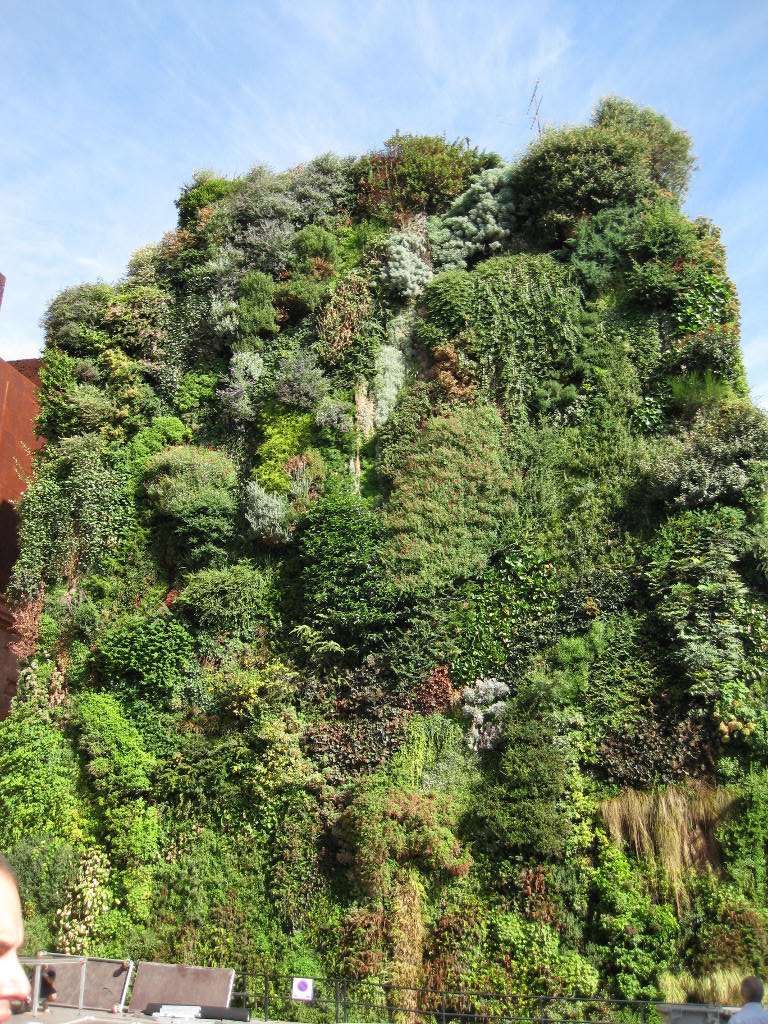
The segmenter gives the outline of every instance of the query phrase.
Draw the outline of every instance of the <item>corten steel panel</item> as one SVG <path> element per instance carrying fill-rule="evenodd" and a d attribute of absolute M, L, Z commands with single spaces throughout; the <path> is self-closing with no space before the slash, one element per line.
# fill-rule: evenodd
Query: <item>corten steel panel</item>
<path fill-rule="evenodd" d="M 34 433 L 34 422 L 39 410 L 34 384 L 3 360 L 0 360 L 0 501 L 12 501 L 20 497 L 25 487 L 24 478 L 30 475 L 32 466 L 30 452 L 42 446 L 42 442 Z M 17 461 L 21 472 L 21 477 L 16 467 Z"/>
<path fill-rule="evenodd" d="M 43 358 L 28 358 L 30 359 L 8 360 L 6 363 L 27 379 L 34 385 L 36 389 L 40 389 L 41 383 L 39 372 L 43 362 Z"/>
<path fill-rule="evenodd" d="M 234 971 L 216 967 L 183 967 L 177 964 L 153 964 L 142 962 L 137 969 L 129 1008 L 129 1013 L 144 1013 L 146 1006 L 152 1002 L 198 1007 L 203 1005 L 221 1007 L 228 1007 L 234 980 Z"/>
<path fill-rule="evenodd" d="M 128 971 L 127 962 L 113 960 L 94 960 L 90 959 L 86 961 L 85 984 L 83 1008 L 110 1011 L 121 999 Z M 79 1007 L 81 966 L 77 963 L 52 960 L 49 967 L 56 972 L 54 984 L 56 992 L 56 1004 L 62 1006 Z"/>
<path fill-rule="evenodd" d="M 17 531 L 17 518 L 16 511 L 9 501 L 0 501 L 0 596 L 6 591 L 12 568 L 19 554 Z M 0 603 L 0 622 L 6 620 L 9 625 L 11 620 L 9 611 Z"/>
<path fill-rule="evenodd" d="M 228 1006 L 234 981 L 235 971 L 230 969 L 208 968 L 141 962 L 138 966 L 128 1012 L 144 1012 L 149 1003 L 184 1005 L 207 1005 Z"/>
<path fill-rule="evenodd" d="M 3 360 L 0 360 L 0 593 L 6 589 L 11 568 L 18 555 L 15 511 L 11 503 L 20 497 L 26 485 L 26 479 L 32 472 L 31 452 L 41 447 L 43 442 L 34 434 L 34 421 L 39 411 L 34 384 Z"/>

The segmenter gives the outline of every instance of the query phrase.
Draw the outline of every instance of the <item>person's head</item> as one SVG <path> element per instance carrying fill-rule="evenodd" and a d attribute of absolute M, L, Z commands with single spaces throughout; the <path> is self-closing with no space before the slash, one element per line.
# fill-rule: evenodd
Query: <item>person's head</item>
<path fill-rule="evenodd" d="M 11 1014 L 11 1003 L 26 1000 L 30 993 L 29 981 L 18 959 L 18 951 L 23 942 L 23 927 L 20 903 L 15 876 L 6 859 L 0 855 L 0 1022 L 7 1020 Z"/>
<path fill-rule="evenodd" d="M 764 990 L 763 984 L 759 978 L 755 976 L 747 976 L 741 983 L 741 993 L 745 1002 L 754 1002 L 761 1003 L 763 998 Z"/>

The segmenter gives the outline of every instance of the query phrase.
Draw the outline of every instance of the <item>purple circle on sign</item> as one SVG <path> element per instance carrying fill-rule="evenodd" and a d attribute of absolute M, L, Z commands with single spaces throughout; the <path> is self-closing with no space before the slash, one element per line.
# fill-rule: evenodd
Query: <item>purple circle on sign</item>
<path fill-rule="evenodd" d="M 298 984 L 298 989 L 303 992 L 303 991 L 307 991 L 308 987 L 308 983 L 304 980 L 300 980 Z"/>

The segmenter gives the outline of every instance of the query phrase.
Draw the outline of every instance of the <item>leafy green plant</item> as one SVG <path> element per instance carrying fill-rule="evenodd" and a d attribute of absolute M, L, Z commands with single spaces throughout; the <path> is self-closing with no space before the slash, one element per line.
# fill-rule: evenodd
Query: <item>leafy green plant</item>
<path fill-rule="evenodd" d="M 224 568 L 206 568 L 190 575 L 173 606 L 188 620 L 210 635 L 225 633 L 246 640 L 253 639 L 271 616 L 273 599 L 269 577 L 246 560 Z"/>
<path fill-rule="evenodd" d="M 452 830 L 450 802 L 434 793 L 424 795 L 403 790 L 388 791 L 374 782 L 360 787 L 355 799 L 337 825 L 339 841 L 352 860 L 353 878 L 364 894 L 373 895 L 388 891 L 396 871 L 412 866 L 424 872 L 434 872 L 448 876 L 466 876 L 471 862 L 468 852 L 462 849 Z"/>
<path fill-rule="evenodd" d="M 545 248 L 556 248 L 573 234 L 580 219 L 597 213 L 604 208 L 636 203 L 653 191 L 649 168 L 645 161 L 645 143 L 636 136 L 597 125 L 548 129 L 528 149 L 515 168 L 511 183 L 518 197 L 519 223 L 529 241 Z"/>
<path fill-rule="evenodd" d="M 695 159 L 691 152 L 691 140 L 687 133 L 674 127 L 667 117 L 647 107 L 641 107 L 627 100 L 614 95 L 602 98 L 595 109 L 591 120 L 596 126 L 620 132 L 625 132 L 641 141 L 644 147 L 643 159 L 647 164 L 652 182 L 662 189 L 671 191 L 679 195 L 685 194 L 694 165 Z"/>
<path fill-rule="evenodd" d="M 310 506 L 297 525 L 295 535 L 302 618 L 325 637 L 335 637 L 343 643 L 371 642 L 379 633 L 391 613 L 386 573 L 379 554 L 383 530 L 382 516 L 357 496 L 352 494 L 324 498 Z"/>
<path fill-rule="evenodd" d="M 169 308 L 172 302 L 172 296 L 158 288 L 149 286 L 128 287 L 124 286 L 118 289 L 113 301 L 107 305 L 103 319 L 114 339 L 118 339 L 123 350 L 132 355 L 153 358 L 157 357 L 164 347 L 169 326 Z"/>
<path fill-rule="evenodd" d="M 205 407 L 211 403 L 214 397 L 216 384 L 218 380 L 216 373 L 190 371 L 183 376 L 174 394 L 174 406 L 183 417 L 194 419 L 204 413 Z"/>
<path fill-rule="evenodd" d="M 405 593 L 424 587 L 435 589 L 456 577 L 469 576 L 483 568 L 497 541 L 499 529 L 511 509 L 512 489 L 506 470 L 501 444 L 502 423 L 494 409 L 484 407 L 460 409 L 425 421 L 413 449 L 390 428 L 390 444 L 384 443 L 380 468 L 390 477 L 392 488 L 386 511 L 387 542 L 385 557 L 393 573 L 395 586 Z"/>
<path fill-rule="evenodd" d="M 493 397 L 501 397 L 517 415 L 524 415 L 544 381 L 552 377 L 557 384 L 573 379 L 574 359 L 581 346 L 582 309 L 580 291 L 573 284 L 567 271 L 548 256 L 518 255 L 487 260 L 469 274 L 457 271 L 438 275 L 427 287 L 424 294 L 425 318 L 415 328 L 416 338 L 429 347 L 436 356 L 448 344 L 456 346 L 460 366 Z"/>
<path fill-rule="evenodd" d="M 98 649 L 94 657 L 96 670 L 103 684 L 128 694 L 138 694 L 161 698 L 169 698 L 180 684 L 183 672 L 192 654 L 192 638 L 181 624 L 169 616 L 157 616 L 149 619 L 136 615 L 118 622 L 99 639 Z"/>
<path fill-rule="evenodd" d="M 679 506 L 700 508 L 717 503 L 733 504 L 758 510 L 762 502 L 762 480 L 766 445 L 768 441 L 768 420 L 763 412 L 747 403 L 722 399 L 729 396 L 726 388 L 710 377 L 703 380 L 688 380 L 686 388 L 672 389 L 673 398 L 681 404 L 691 402 L 697 409 L 689 427 L 680 431 L 677 437 L 667 438 L 663 448 L 657 448 L 646 475 L 648 482 L 657 494 Z"/>
<path fill-rule="evenodd" d="M 384 149 L 361 158 L 352 169 L 352 176 L 357 188 L 356 204 L 359 211 L 366 216 L 375 215 L 387 218 L 410 211 L 438 212 L 466 188 L 473 174 L 499 161 L 493 154 L 481 154 L 469 147 L 469 139 L 448 143 L 444 136 L 421 136 L 398 132 L 386 141 Z"/>
<path fill-rule="evenodd" d="M 144 492 L 157 524 L 165 535 L 171 559 L 181 559 L 196 564 L 221 556 L 234 532 L 239 501 L 237 471 L 230 457 L 223 451 L 180 444 L 160 452 L 148 461 L 143 484 Z"/>
<path fill-rule="evenodd" d="M 271 276 L 260 271 L 251 271 L 241 278 L 238 286 L 239 298 L 237 310 L 240 331 L 243 339 L 254 339 L 261 335 L 269 336 L 277 333 L 279 329 L 273 298 L 275 294 L 275 283 Z"/>
<path fill-rule="evenodd" d="M 40 411 L 36 421 L 36 432 L 43 437 L 52 438 L 66 436 L 71 433 L 76 422 L 76 416 L 71 403 L 71 395 L 76 385 L 75 368 L 75 360 L 65 352 L 58 349 L 54 344 L 47 349 L 45 359 L 40 369 L 41 386 L 38 395 Z"/>
<path fill-rule="evenodd" d="M 17 700 L 12 715 L 0 723 L 0 766 L 3 782 L 0 792 L 0 842 L 4 849 L 10 849 L 16 843 L 27 840 L 34 832 L 78 845 L 89 840 L 93 834 L 93 814 L 81 797 L 83 782 L 77 759 L 66 737 L 55 725 L 50 711 L 36 700 Z"/>
<path fill-rule="evenodd" d="M 194 227 L 197 221 L 200 211 L 226 196 L 233 189 L 233 182 L 225 178 L 217 177 L 212 171 L 205 169 L 195 171 L 191 182 L 184 186 L 178 198 L 174 201 L 178 211 L 178 228 L 183 229 Z"/>
<path fill-rule="evenodd" d="M 150 792 L 152 775 L 155 767 L 155 758 L 146 750 L 139 730 L 126 714 L 125 709 L 114 695 L 102 692 L 83 692 L 78 695 L 73 719 L 78 731 L 78 742 L 85 761 L 85 771 L 92 783 L 102 806 L 115 807 Z M 116 647 L 108 642 L 107 650 L 111 653 L 104 658 L 115 657 Z"/>
<path fill-rule="evenodd" d="M 596 938 L 600 948 L 601 966 L 612 981 L 612 989 L 624 999 L 654 998 L 657 992 L 656 983 L 659 974 L 674 962 L 678 927 L 673 908 L 667 904 L 655 904 L 643 889 L 642 880 L 622 852 L 603 839 L 599 846 L 599 861 L 592 881 L 595 898 L 593 910 Z"/>
<path fill-rule="evenodd" d="M 321 260 L 332 265 L 336 254 L 338 243 L 335 235 L 318 224 L 309 224 L 297 233 L 292 242 L 295 267 L 302 273 L 309 274 L 317 265 L 316 261 Z"/>
<path fill-rule="evenodd" d="M 380 330 L 375 318 L 375 308 L 368 284 L 361 274 L 352 271 L 339 285 L 327 305 L 317 316 L 317 333 L 320 341 L 319 354 L 322 361 L 333 371 L 354 378 L 370 361 L 380 336 Z"/>
<path fill-rule="evenodd" d="M 506 708 L 497 770 L 484 787 L 479 817 L 492 842 L 503 849 L 533 857 L 537 860 L 555 858 L 562 854 L 567 842 L 571 824 L 565 806 L 569 754 L 567 738 L 560 735 L 551 704 L 553 693 L 543 680 L 537 679 L 522 685 Z"/>
<path fill-rule="evenodd" d="M 10 583 L 11 592 L 20 598 L 29 598 L 38 594 L 46 583 L 58 583 L 82 573 L 98 571 L 136 524 L 136 513 L 127 473 L 120 453 L 93 436 L 70 437 L 52 450 L 46 464 L 19 503 L 19 516 L 24 536 L 21 552 Z"/>
<path fill-rule="evenodd" d="M 690 694 L 702 700 L 706 706 L 721 693 L 723 682 L 735 678 L 745 653 L 739 623 L 730 617 L 745 595 L 745 586 L 735 568 L 736 557 L 734 549 L 744 522 L 744 515 L 739 510 L 716 507 L 710 511 L 688 511 L 671 518 L 660 530 L 658 538 L 650 550 L 647 573 L 650 592 L 656 604 L 655 613 L 670 642 L 669 657 L 684 673 Z"/>
<path fill-rule="evenodd" d="M 100 850 L 93 848 L 85 853 L 79 863 L 77 880 L 69 889 L 57 916 L 57 946 L 65 953 L 72 955 L 90 954 L 101 917 L 111 904 L 110 877 L 110 865 L 108 859 Z"/>
<path fill-rule="evenodd" d="M 96 356 L 110 344 L 110 334 L 105 328 L 104 317 L 107 307 L 116 296 L 112 286 L 103 283 L 80 285 L 63 291 L 52 301 L 43 318 L 47 345 L 75 356 Z"/>
<path fill-rule="evenodd" d="M 259 411 L 258 426 L 263 439 L 258 449 L 258 462 L 254 475 L 264 489 L 276 494 L 286 494 L 291 487 L 291 479 L 286 467 L 290 459 L 301 454 L 312 446 L 315 437 L 314 418 L 311 413 L 299 412 L 273 402 L 263 405 Z"/>

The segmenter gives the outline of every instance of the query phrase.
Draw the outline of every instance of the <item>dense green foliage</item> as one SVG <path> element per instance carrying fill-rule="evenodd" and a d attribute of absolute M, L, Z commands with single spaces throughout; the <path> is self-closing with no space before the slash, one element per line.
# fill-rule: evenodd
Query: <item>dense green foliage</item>
<path fill-rule="evenodd" d="M 681 210 L 693 161 L 689 137 L 656 112 L 609 96 L 588 125 L 546 130 L 514 164 L 441 137 L 398 135 L 357 161 L 328 155 L 278 175 L 261 166 L 232 180 L 199 171 L 178 197 L 178 229 L 132 256 L 124 281 L 67 289 L 49 308 L 39 430 L 48 441 L 20 507 L 21 551 L 12 582 L 24 658 L 19 696 L 0 730 L 0 844 L 19 869 L 31 946 L 322 975 L 337 973 L 381 982 L 550 995 L 638 997 L 697 992 L 768 964 L 768 419 L 749 401 L 739 347 L 738 303 L 716 227 Z"/>

